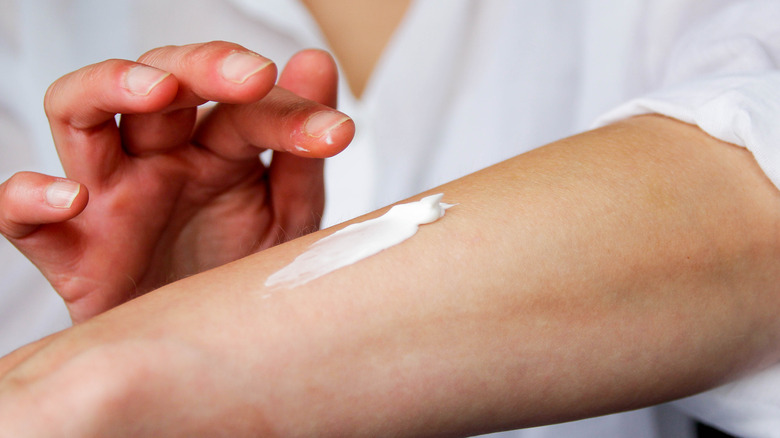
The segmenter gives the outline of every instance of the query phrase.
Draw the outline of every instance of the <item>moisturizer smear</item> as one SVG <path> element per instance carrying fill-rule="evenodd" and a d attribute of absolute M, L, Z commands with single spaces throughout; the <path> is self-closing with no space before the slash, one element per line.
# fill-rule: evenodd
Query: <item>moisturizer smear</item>
<path fill-rule="evenodd" d="M 402 242 L 415 234 L 420 225 L 431 223 L 442 217 L 451 205 L 440 202 L 444 194 L 438 194 L 423 198 L 419 201 L 394 206 L 385 214 L 377 218 L 350 225 L 312 244 L 307 251 L 298 256 L 292 263 L 270 276 L 264 284 L 269 287 L 280 286 L 291 288 L 301 285 L 341 268 L 352 264 Z"/>

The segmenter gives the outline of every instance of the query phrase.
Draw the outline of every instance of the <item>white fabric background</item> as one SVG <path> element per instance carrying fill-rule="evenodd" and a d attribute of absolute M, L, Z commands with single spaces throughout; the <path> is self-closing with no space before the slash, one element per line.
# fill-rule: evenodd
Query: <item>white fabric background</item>
<path fill-rule="evenodd" d="M 359 131 L 352 146 L 328 163 L 326 225 L 336 223 L 589 127 L 639 113 L 658 112 L 698 125 L 712 135 L 751 149 L 774 184 L 780 183 L 780 129 L 775 122 L 780 114 L 780 80 L 778 76 L 780 3 L 774 0 L 417 0 L 385 52 L 361 100 L 355 99 L 343 85 L 340 96 L 341 109 L 354 117 Z M 305 9 L 294 0 L 91 0 L 1 0 L 0 11 L 0 176 L 4 179 L 19 169 L 61 174 L 41 105 L 46 87 L 58 77 L 81 66 L 109 58 L 134 59 L 152 47 L 220 39 L 236 42 L 276 60 L 280 65 L 301 47 L 328 47 Z M 677 407 L 736 435 L 758 437 L 780 436 L 780 377 L 775 369 L 763 374 L 675 404 L 589 420 L 504 434 L 521 438 L 562 437 L 687 437 L 692 432 Z M 34 268 L 5 241 L 0 244 L 0 354 L 68 325 L 65 309 Z"/>

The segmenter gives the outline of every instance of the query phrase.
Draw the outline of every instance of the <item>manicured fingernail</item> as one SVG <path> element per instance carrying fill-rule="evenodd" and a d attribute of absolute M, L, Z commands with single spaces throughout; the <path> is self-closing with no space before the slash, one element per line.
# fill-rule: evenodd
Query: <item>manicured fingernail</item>
<path fill-rule="evenodd" d="M 151 67 L 142 65 L 138 65 L 129 69 L 124 78 L 125 87 L 131 94 L 143 96 L 147 95 L 161 82 L 167 77 L 170 73 Z"/>
<path fill-rule="evenodd" d="M 350 119 L 350 118 L 342 113 L 331 111 L 321 111 L 311 115 L 305 122 L 303 128 L 305 134 L 312 137 L 326 137 L 326 141 L 330 144 L 331 140 L 329 135 L 331 131 Z"/>
<path fill-rule="evenodd" d="M 272 64 L 272 61 L 250 53 L 242 52 L 233 52 L 223 60 L 221 68 L 221 73 L 224 78 L 229 81 L 240 84 L 246 82 L 250 77 L 266 67 Z"/>
<path fill-rule="evenodd" d="M 46 188 L 45 195 L 45 200 L 51 207 L 58 208 L 70 208 L 73 202 L 78 195 L 80 190 L 80 186 L 77 182 L 61 179 L 53 182 Z"/>

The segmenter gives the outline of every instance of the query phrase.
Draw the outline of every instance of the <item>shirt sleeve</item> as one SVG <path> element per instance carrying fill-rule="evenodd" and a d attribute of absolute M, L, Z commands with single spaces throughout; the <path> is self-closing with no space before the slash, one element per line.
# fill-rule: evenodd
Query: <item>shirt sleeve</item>
<path fill-rule="evenodd" d="M 648 92 L 624 103 L 599 117 L 594 125 L 600 126 L 625 118 L 645 114 L 656 113 L 698 126 L 711 136 L 750 149 L 763 170 L 776 186 L 780 187 L 780 29 L 777 24 L 780 13 L 780 1 L 733 1 L 726 6 L 699 19 L 689 18 L 689 28 L 679 38 L 664 61 L 658 83 Z"/>
<path fill-rule="evenodd" d="M 661 114 L 699 127 L 709 135 L 724 141 L 748 148 L 753 154 L 764 172 L 776 186 L 780 188 L 780 72 L 766 72 L 752 74 L 732 75 L 710 78 L 663 89 L 632 100 L 599 117 L 596 125 L 604 125 L 621 119 L 644 114 Z"/>

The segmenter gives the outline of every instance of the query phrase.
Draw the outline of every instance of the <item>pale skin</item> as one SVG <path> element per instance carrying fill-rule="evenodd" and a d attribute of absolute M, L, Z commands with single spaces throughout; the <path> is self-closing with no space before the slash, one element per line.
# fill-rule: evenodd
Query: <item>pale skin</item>
<path fill-rule="evenodd" d="M 10 437 L 22 429 L 29 436 L 185 436 L 196 433 L 217 436 L 461 435 L 568 420 L 649 405 L 700 391 L 775 362 L 779 356 L 780 196 L 746 150 L 710 138 L 696 128 L 656 116 L 646 116 L 556 142 L 436 189 L 457 206 L 405 243 L 295 289 L 264 290 L 263 281 L 330 229 L 300 238 L 233 263 L 169 285 L 5 358 L 0 364 L 0 419 Z"/>
<path fill-rule="evenodd" d="M 264 290 L 262 282 L 330 229 L 296 239 L 223 266 L 170 284 L 0 360 L 0 436 L 228 436 L 461 435 L 568 420 L 644 406 L 691 394 L 776 362 L 779 357 L 780 196 L 746 150 L 717 141 L 696 128 L 661 117 L 645 116 L 556 142 L 431 191 L 445 193 L 444 202 L 457 203 L 439 222 L 424 226 L 414 238 L 381 254 L 292 290 Z"/>
<path fill-rule="evenodd" d="M 320 27 L 335 55 L 339 60 L 345 76 L 353 94 L 358 97 L 362 96 L 376 64 L 393 33 L 402 19 L 412 0 L 395 0 L 391 1 L 375 0 L 302 0 Z"/>

